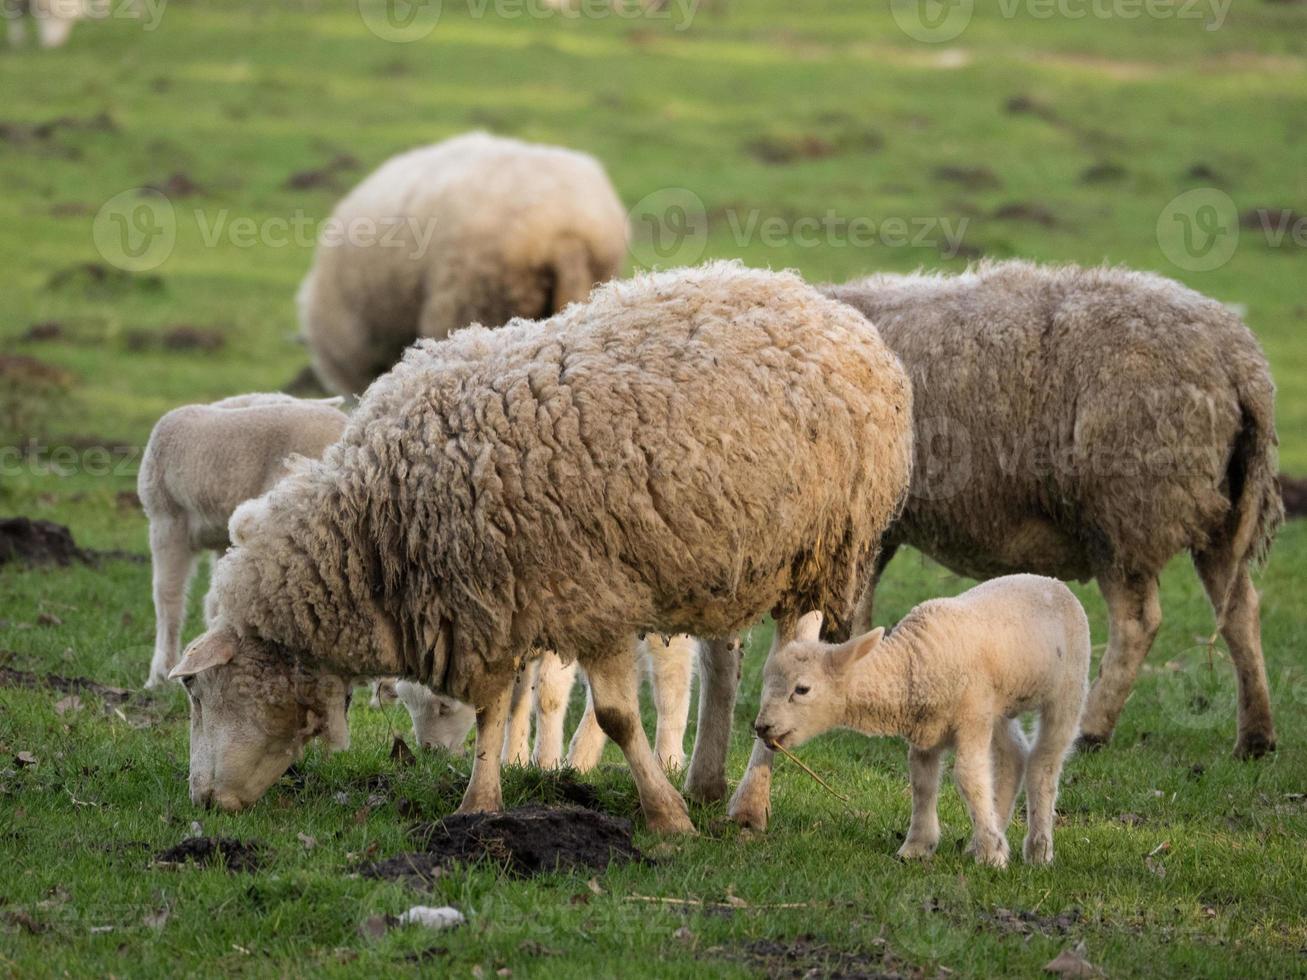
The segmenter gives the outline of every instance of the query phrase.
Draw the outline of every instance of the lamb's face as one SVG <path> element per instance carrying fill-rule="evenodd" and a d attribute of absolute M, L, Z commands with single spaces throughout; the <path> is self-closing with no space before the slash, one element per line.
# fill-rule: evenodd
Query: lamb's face
<path fill-rule="evenodd" d="M 450 697 L 436 694 L 424 685 L 401 680 L 396 685 L 396 695 L 408 710 L 414 726 L 414 733 L 420 745 L 426 748 L 440 748 L 456 752 L 462 752 L 468 733 L 475 722 L 476 712 L 471 706 Z"/>
<path fill-rule="evenodd" d="M 182 680 L 191 702 L 190 796 L 194 803 L 233 811 L 254 803 L 288 768 L 311 738 L 322 733 L 335 749 L 348 746 L 348 730 L 345 715 L 349 687 L 344 679 L 334 675 L 309 675 L 283 657 L 272 656 L 257 640 L 239 638 L 230 628 L 216 627 L 192 643 L 171 675 Z"/>

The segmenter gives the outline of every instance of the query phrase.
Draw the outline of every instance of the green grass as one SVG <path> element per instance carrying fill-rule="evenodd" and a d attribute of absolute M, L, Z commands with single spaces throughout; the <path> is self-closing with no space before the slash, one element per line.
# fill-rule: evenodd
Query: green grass
<path fill-rule="evenodd" d="M 124 18 L 80 26 L 62 51 L 0 51 L 4 122 L 21 125 L 108 112 L 114 127 L 0 140 L 0 356 L 30 356 L 68 372 L 55 399 L 6 373 L 0 393 L 3 445 L 72 446 L 74 464 L 64 476 L 10 454 L 0 470 L 0 511 L 68 523 L 83 545 L 145 552 L 145 520 L 117 495 L 134 487 L 135 454 L 123 451 L 100 476 L 85 446 L 140 446 L 157 416 L 177 403 L 284 385 L 307 360 L 294 341 L 293 292 L 311 257 L 307 246 L 204 240 L 217 221 L 323 219 L 337 192 L 287 190 L 286 178 L 348 152 L 363 166 L 342 176 L 344 186 L 397 150 L 475 127 L 581 147 L 602 157 L 629 204 L 667 187 L 691 190 L 711 218 L 702 256 L 732 256 L 829 280 L 880 268 L 964 267 L 932 247 L 736 240 L 731 228 L 758 216 L 969 221 L 963 241 L 990 254 L 1156 268 L 1246 310 L 1274 366 L 1284 469 L 1307 471 L 1307 352 L 1300 247 L 1272 247 L 1246 228 L 1229 262 L 1207 273 L 1174 266 L 1157 242 L 1157 219 L 1178 193 L 1218 185 L 1238 208 L 1307 208 L 1302 181 L 1307 11 L 1298 4 L 1238 3 L 1217 31 L 1188 20 L 1009 17 L 987 7 L 949 44 L 919 45 L 897 30 L 888 4 L 716 1 L 679 32 L 672 21 L 475 16 L 449 1 L 432 36 L 410 45 L 383 43 L 366 30 L 353 5 L 173 1 L 154 32 Z M 1306 973 L 1307 817 L 1307 527 L 1286 527 L 1262 576 L 1264 635 L 1281 746 L 1272 759 L 1234 763 L 1232 671 L 1193 647 L 1212 617 L 1188 563 L 1178 559 L 1164 579 L 1165 624 L 1109 750 L 1068 763 L 1052 869 L 978 870 L 959 851 L 968 827 L 955 792 L 943 794 L 944 845 L 930 865 L 902 866 L 892 858 L 909 811 L 903 747 L 840 734 L 805 747 L 803 758 L 852 799 L 852 812 L 782 761 L 769 833 L 750 839 L 725 824 L 721 808 L 695 810 L 698 839 L 642 842 L 658 863 L 611 869 L 594 895 L 580 875 L 513 881 L 486 867 L 443 877 L 430 897 L 351 875 L 363 855 L 393 855 L 407 846 L 401 799 L 429 818 L 453 808 L 468 763 L 430 754 L 402 770 L 386 754 L 403 712 L 354 707 L 352 750 L 331 758 L 311 751 L 300 784 L 282 783 L 246 815 L 202 814 L 186 800 L 186 706 L 180 690 L 132 700 L 117 713 L 86 696 L 82 710 L 58 715 L 55 694 L 0 687 L 0 974 L 399 973 L 408 954 L 439 945 L 424 969 L 458 975 L 669 976 L 758 974 L 744 944 L 809 936 L 829 953 L 858 951 L 909 971 L 1028 976 L 1075 942 L 1111 976 L 1285 976 Z M 11 667 L 135 687 L 146 673 L 152 633 L 148 565 L 113 560 L 96 569 L 0 570 L 0 645 Z M 175 200 L 177 245 L 157 271 L 162 288 L 50 289 L 54 271 L 96 261 L 92 217 L 116 193 L 185 172 L 202 190 Z M 255 875 L 149 868 L 150 856 L 184 837 L 197 819 L 206 833 L 264 840 L 268 865 Z M 910 553 L 891 565 L 878 610 L 886 622 L 925 598 L 969 585 Z M 365 940 L 362 920 L 433 900 L 463 908 L 469 925 L 438 937 L 410 928 Z M 741 774 L 767 630 L 751 637 L 730 772 Z M 221 331 L 227 342 L 218 352 L 175 351 L 141 341 L 180 323 Z M 635 790 L 621 767 L 590 777 L 614 812 L 635 815 Z M 989 167 L 1002 186 L 972 191 L 934 175 L 940 165 Z M 550 796 L 540 773 L 513 769 L 505 780 L 509 803 Z M 1039 203 L 1058 217 L 1053 228 L 991 216 L 1007 202 Z M 735 910 L 632 902 L 635 895 L 746 902 Z M 1125 168 L 1114 183 L 1084 184 L 1082 171 L 1105 161 Z M 63 340 L 23 341 L 30 324 L 62 322 Z M 1098 643 L 1106 638 L 1102 601 L 1082 588 Z M 1052 109 L 1042 115 L 1006 111 L 1019 94 Z M 788 163 L 762 162 L 757 147 L 800 149 Z M 379 774 L 387 779 L 380 806 L 360 814 Z M 797 971 L 834 964 L 813 953 Z M 1035 916 L 1022 929 L 1000 910 Z M 144 919 L 169 908 L 161 929 Z"/>

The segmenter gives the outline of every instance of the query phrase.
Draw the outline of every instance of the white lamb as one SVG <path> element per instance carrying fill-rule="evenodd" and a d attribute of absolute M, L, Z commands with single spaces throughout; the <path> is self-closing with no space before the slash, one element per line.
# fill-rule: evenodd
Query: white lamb
<path fill-rule="evenodd" d="M 153 596 L 157 621 L 155 646 L 146 687 L 161 685 L 178 661 L 188 585 L 200 553 L 207 548 L 219 552 L 229 546 L 228 520 L 239 505 L 266 492 L 285 472 L 291 456 L 319 457 L 338 438 L 349 419 L 336 407 L 341 399 L 303 400 L 275 392 L 234 396 L 211 404 L 182 406 L 165 414 L 154 427 L 144 452 L 138 476 L 138 494 L 150 524 L 150 544 L 153 567 Z"/>
<path fill-rule="evenodd" d="M 1090 632 L 1084 610 L 1069 589 L 1059 581 L 1029 574 L 996 578 L 953 598 L 929 600 L 915 607 L 887 636 L 881 627 L 838 646 L 819 642 L 821 612 L 801 618 L 794 641 L 774 652 L 765 666 L 762 698 L 755 729 L 765 744 L 790 748 L 837 727 L 875 735 L 896 735 L 908 740 L 912 798 L 911 824 L 899 854 L 903 859 L 929 857 L 940 841 L 937 802 L 942 751 L 955 747 L 954 777 L 974 825 L 970 850 L 979 863 L 1006 867 L 1010 848 L 1005 835 L 1024 776 L 1027 792 L 1027 830 L 1023 854 L 1028 863 L 1045 864 L 1053 860 L 1054 808 L 1062 763 L 1076 736 L 1088 687 Z M 1029 748 L 1017 715 L 1028 711 L 1039 713 L 1038 735 Z"/>

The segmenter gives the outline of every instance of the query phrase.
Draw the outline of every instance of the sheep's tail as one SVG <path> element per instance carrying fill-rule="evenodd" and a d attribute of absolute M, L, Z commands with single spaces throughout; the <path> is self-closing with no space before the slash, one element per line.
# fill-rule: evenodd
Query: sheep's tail
<path fill-rule="evenodd" d="M 546 316 L 558 312 L 571 303 L 587 300 L 595 282 L 590 263 L 590 252 L 583 240 L 569 236 L 559 239 L 554 246 L 551 258 L 553 274 L 553 290 Z"/>
<path fill-rule="evenodd" d="M 1274 389 L 1269 377 L 1264 374 L 1239 386 L 1239 401 L 1243 422 L 1234 444 L 1229 469 L 1229 483 L 1233 509 L 1232 559 L 1237 563 L 1248 561 L 1259 564 L 1265 561 L 1277 531 L 1284 519 L 1284 508 L 1277 477 L 1276 447 L 1278 443 L 1274 422 Z"/>

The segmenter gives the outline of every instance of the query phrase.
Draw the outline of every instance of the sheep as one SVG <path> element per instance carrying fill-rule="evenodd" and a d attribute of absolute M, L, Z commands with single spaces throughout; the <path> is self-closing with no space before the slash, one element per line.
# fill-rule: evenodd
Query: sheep
<path fill-rule="evenodd" d="M 1027 791 L 1027 831 L 1022 852 L 1027 863 L 1046 864 L 1053 860 L 1054 809 L 1061 768 L 1076 736 L 1087 692 L 1091 645 L 1087 616 L 1073 593 L 1059 580 L 1031 575 L 994 578 L 954 598 L 929 600 L 913 608 L 887 636 L 881 627 L 839 645 L 820 643 L 821 612 L 815 610 L 799 621 L 794 641 L 771 655 L 764 668 L 762 694 L 755 730 L 762 741 L 788 749 L 837 727 L 872 735 L 901 737 L 908 741 L 912 806 L 910 829 L 897 855 L 906 860 L 932 856 L 940 839 L 937 806 L 941 759 L 944 749 L 956 748 L 954 777 L 973 824 L 970 851 L 979 864 L 1006 867 L 1009 853 L 1006 831 L 1024 778 Z M 1018 714 L 1038 712 L 1038 735 L 1029 748 Z"/>
<path fill-rule="evenodd" d="M 297 295 L 302 336 L 311 352 L 313 369 L 328 390 L 354 396 L 397 361 L 402 351 L 418 337 L 440 339 L 473 322 L 493 328 L 516 316 L 540 319 L 586 298 L 593 286 L 619 273 L 628 240 L 627 215 L 600 162 L 583 153 L 475 132 L 395 156 L 366 178 L 338 204 L 321 235 L 314 262 Z"/>
<path fill-rule="evenodd" d="M 156 424 L 146 445 L 138 474 L 138 495 L 149 522 L 149 537 L 153 569 L 153 598 L 156 614 L 156 638 L 146 688 L 160 686 L 178 661 L 188 585 L 201 550 L 227 548 L 229 518 L 240 504 L 267 491 L 285 472 L 292 454 L 316 457 L 343 432 L 347 418 L 336 406 L 340 399 L 302 400 L 274 392 L 235 396 L 207 405 L 187 405 L 166 413 Z"/>
<path fill-rule="evenodd" d="M 885 530 L 906 494 L 911 462 L 911 383 L 870 324 L 850 308 L 823 298 L 794 275 L 714 263 L 615 282 L 542 323 L 518 320 L 495 330 L 472 326 L 441 342 L 421 341 L 365 393 L 344 434 L 319 461 L 302 460 L 267 494 L 240 507 L 231 520 L 233 546 L 214 566 L 215 619 L 174 670 L 192 699 L 190 793 L 194 803 L 234 810 L 255 802 L 316 733 L 334 745 L 346 740 L 343 688 L 354 675 L 397 675 L 475 706 L 478 750 L 460 811 L 498 810 L 502 804 L 499 757 L 515 675 L 537 647 L 569 652 L 587 673 L 599 725 L 622 749 L 638 787 L 647 824 L 654 832 L 694 832 L 685 803 L 657 763 L 639 720 L 634 637 L 643 632 L 689 633 L 723 642 L 770 610 L 787 639 L 801 609 L 830 609 L 833 630 L 845 628 Z M 723 786 L 736 677 L 717 670 L 702 679 L 701 724 L 686 785 Z"/>
<path fill-rule="evenodd" d="M 27 27 L 26 20 L 28 16 L 35 22 L 39 47 L 47 49 L 61 47 L 68 39 L 76 23 L 91 14 L 87 0 L 16 0 L 4 13 L 8 21 L 7 36 L 10 45 L 17 48 L 27 41 Z"/>
<path fill-rule="evenodd" d="M 1077 581 L 1096 578 L 1109 610 L 1109 641 L 1084 719 L 1079 745 L 1088 750 L 1108 742 L 1161 621 L 1157 575 L 1176 552 L 1189 550 L 1230 651 L 1239 688 L 1236 756 L 1254 758 L 1274 749 L 1275 738 L 1250 565 L 1265 558 L 1284 514 L 1275 481 L 1274 388 L 1267 362 L 1252 333 L 1230 309 L 1168 279 L 1118 268 L 1053 267 L 1011 261 L 982 264 L 960 276 L 880 275 L 823 291 L 865 313 L 913 376 L 917 457 L 908 505 L 886 541 L 876 570 L 879 576 L 899 545 L 910 544 L 960 574 L 981 578 L 1023 570 Z M 869 625 L 873 584 L 859 623 Z"/>

